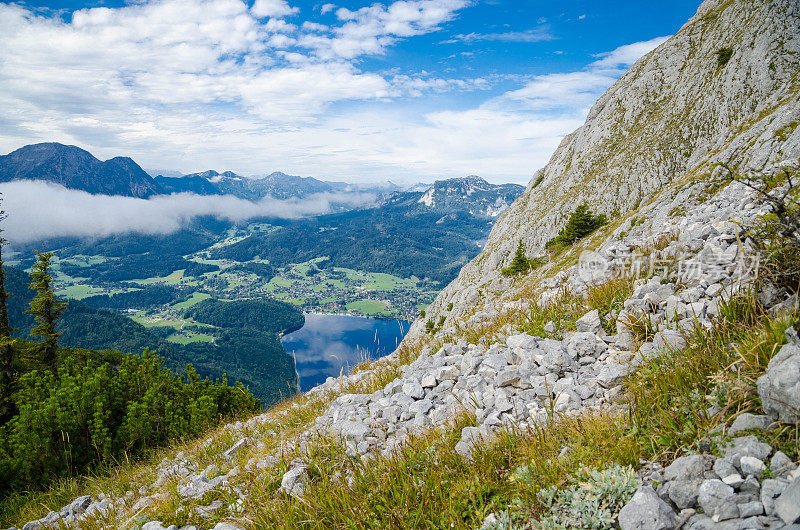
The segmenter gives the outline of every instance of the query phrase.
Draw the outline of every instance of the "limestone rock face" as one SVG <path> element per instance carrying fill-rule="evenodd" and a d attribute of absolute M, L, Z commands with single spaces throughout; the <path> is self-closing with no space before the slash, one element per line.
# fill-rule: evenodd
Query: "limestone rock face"
<path fill-rule="evenodd" d="M 584 125 L 564 139 L 546 166 L 535 173 L 524 194 L 516 200 L 495 224 L 484 249 L 437 298 L 426 311 L 428 320 L 446 317 L 444 332 L 468 321 L 473 314 L 487 311 L 512 285 L 514 279 L 504 278 L 499 269 L 509 264 L 521 239 L 530 256 L 543 253 L 544 243 L 554 236 L 577 205 L 586 202 L 593 211 L 624 214 L 647 202 L 672 183 L 686 179 L 701 179 L 711 173 L 715 162 L 730 163 L 740 168 L 761 169 L 800 156 L 800 75 L 800 5 L 794 0 L 705 0 L 696 13 L 674 36 L 633 65 L 593 106 Z M 424 322 L 419 318 L 405 340 L 413 341 L 425 334 Z M 717 51 L 730 46 L 734 53 L 725 65 L 718 64 Z"/>

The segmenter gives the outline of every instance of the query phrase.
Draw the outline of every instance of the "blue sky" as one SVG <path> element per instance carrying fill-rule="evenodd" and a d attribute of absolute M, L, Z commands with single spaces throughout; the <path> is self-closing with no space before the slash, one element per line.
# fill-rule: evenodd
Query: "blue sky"
<path fill-rule="evenodd" d="M 87 2 L 61 1 L 0 3 L 0 44 L 7 57 L 0 65 L 0 102 L 7 111 L 0 119 L 0 151 L 7 152 L 33 141 L 59 141 L 83 146 L 102 158 L 128 154 L 145 167 L 191 172 L 211 168 L 251 175 L 279 170 L 304 176 L 353 181 L 393 180 L 408 182 L 476 173 L 492 181 L 524 182 L 545 163 L 562 136 L 581 124 L 592 102 L 638 58 L 675 32 L 697 10 L 697 1 L 649 2 L 619 1 L 402 0 L 379 3 L 266 0 L 158 0 Z"/>

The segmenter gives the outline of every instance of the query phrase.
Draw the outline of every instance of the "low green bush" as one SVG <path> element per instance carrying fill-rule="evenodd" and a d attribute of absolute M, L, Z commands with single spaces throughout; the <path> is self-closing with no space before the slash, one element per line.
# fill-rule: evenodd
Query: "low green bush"
<path fill-rule="evenodd" d="M 733 49 L 729 47 L 723 47 L 718 50 L 716 56 L 717 54 L 717 61 L 719 66 L 723 68 L 731 58 L 733 54 Z"/>

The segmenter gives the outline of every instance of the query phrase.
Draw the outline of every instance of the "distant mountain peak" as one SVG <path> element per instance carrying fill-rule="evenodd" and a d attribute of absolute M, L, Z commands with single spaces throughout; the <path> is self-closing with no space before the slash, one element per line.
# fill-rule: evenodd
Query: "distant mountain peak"
<path fill-rule="evenodd" d="M 476 175 L 470 175 L 465 177 L 453 178 L 436 181 L 424 192 L 417 202 L 431 208 L 451 208 L 466 209 L 474 215 L 480 215 L 490 217 L 496 217 L 505 211 L 515 199 L 523 193 L 525 188 L 521 185 L 511 184 L 505 184 L 495 185 Z"/>
<path fill-rule="evenodd" d="M 95 194 L 130 196 L 144 198 L 160 193 L 160 187 L 138 164 L 128 157 L 115 157 L 102 162 L 87 151 L 74 145 L 67 145 L 55 142 L 47 142 L 24 146 L 6 155 L 0 156 L 0 182 L 18 181 L 22 180 L 51 182 L 72 189 L 80 190 Z"/>

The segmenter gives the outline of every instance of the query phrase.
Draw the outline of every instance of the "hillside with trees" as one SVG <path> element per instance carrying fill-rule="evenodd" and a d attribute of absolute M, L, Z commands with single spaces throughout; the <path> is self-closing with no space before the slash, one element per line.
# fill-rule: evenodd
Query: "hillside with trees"
<path fill-rule="evenodd" d="M 274 331 L 249 331 L 221 326 L 215 332 L 217 336 L 213 343 L 197 342 L 183 345 L 167 341 L 160 328 L 147 328 L 122 314 L 89 306 L 81 302 L 72 300 L 56 326 L 56 331 L 61 334 L 61 345 L 92 350 L 114 350 L 138 354 L 147 348 L 161 356 L 165 367 L 176 373 L 184 373 L 186 364 L 191 363 L 200 376 L 219 380 L 226 375 L 231 381 L 240 382 L 267 406 L 296 393 L 296 377 L 293 360 L 285 351 Z M 29 277 L 22 271 L 12 267 L 6 267 L 6 288 L 10 296 L 8 300 L 9 319 L 17 329 L 12 334 L 13 338 L 33 339 L 32 330 L 35 325 L 32 315 L 26 311 L 35 293 L 29 289 Z M 274 307 L 271 314 L 282 322 L 289 322 L 291 330 L 303 316 L 298 310 L 282 305 Z M 121 296 L 126 306 L 138 291 L 110 296 L 113 303 Z M 92 297 L 91 304 L 103 301 L 108 297 Z M 276 332 L 284 329 L 277 325 Z"/>
<path fill-rule="evenodd" d="M 24 312 L 29 318 L 15 321 L 22 313 L 18 303 L 12 311 L 6 311 L 7 287 L 17 289 L 22 278 L 20 272 L 13 272 L 8 282 L 0 265 L 0 438 L 0 496 L 19 489 L 39 488 L 54 479 L 85 473 L 95 467 L 123 458 L 136 458 L 155 448 L 183 437 L 196 435 L 226 419 L 260 410 L 260 402 L 240 384 L 230 387 L 225 377 L 217 381 L 201 378 L 190 364 L 185 367 L 186 376 L 176 375 L 164 367 L 162 359 L 145 348 L 139 356 L 110 350 L 101 351 L 60 347 L 60 322 L 69 307 L 56 298 L 52 290 L 51 253 L 39 253 L 29 280 L 34 294 Z M 35 341 L 11 337 L 13 325 L 24 325 Z"/>

